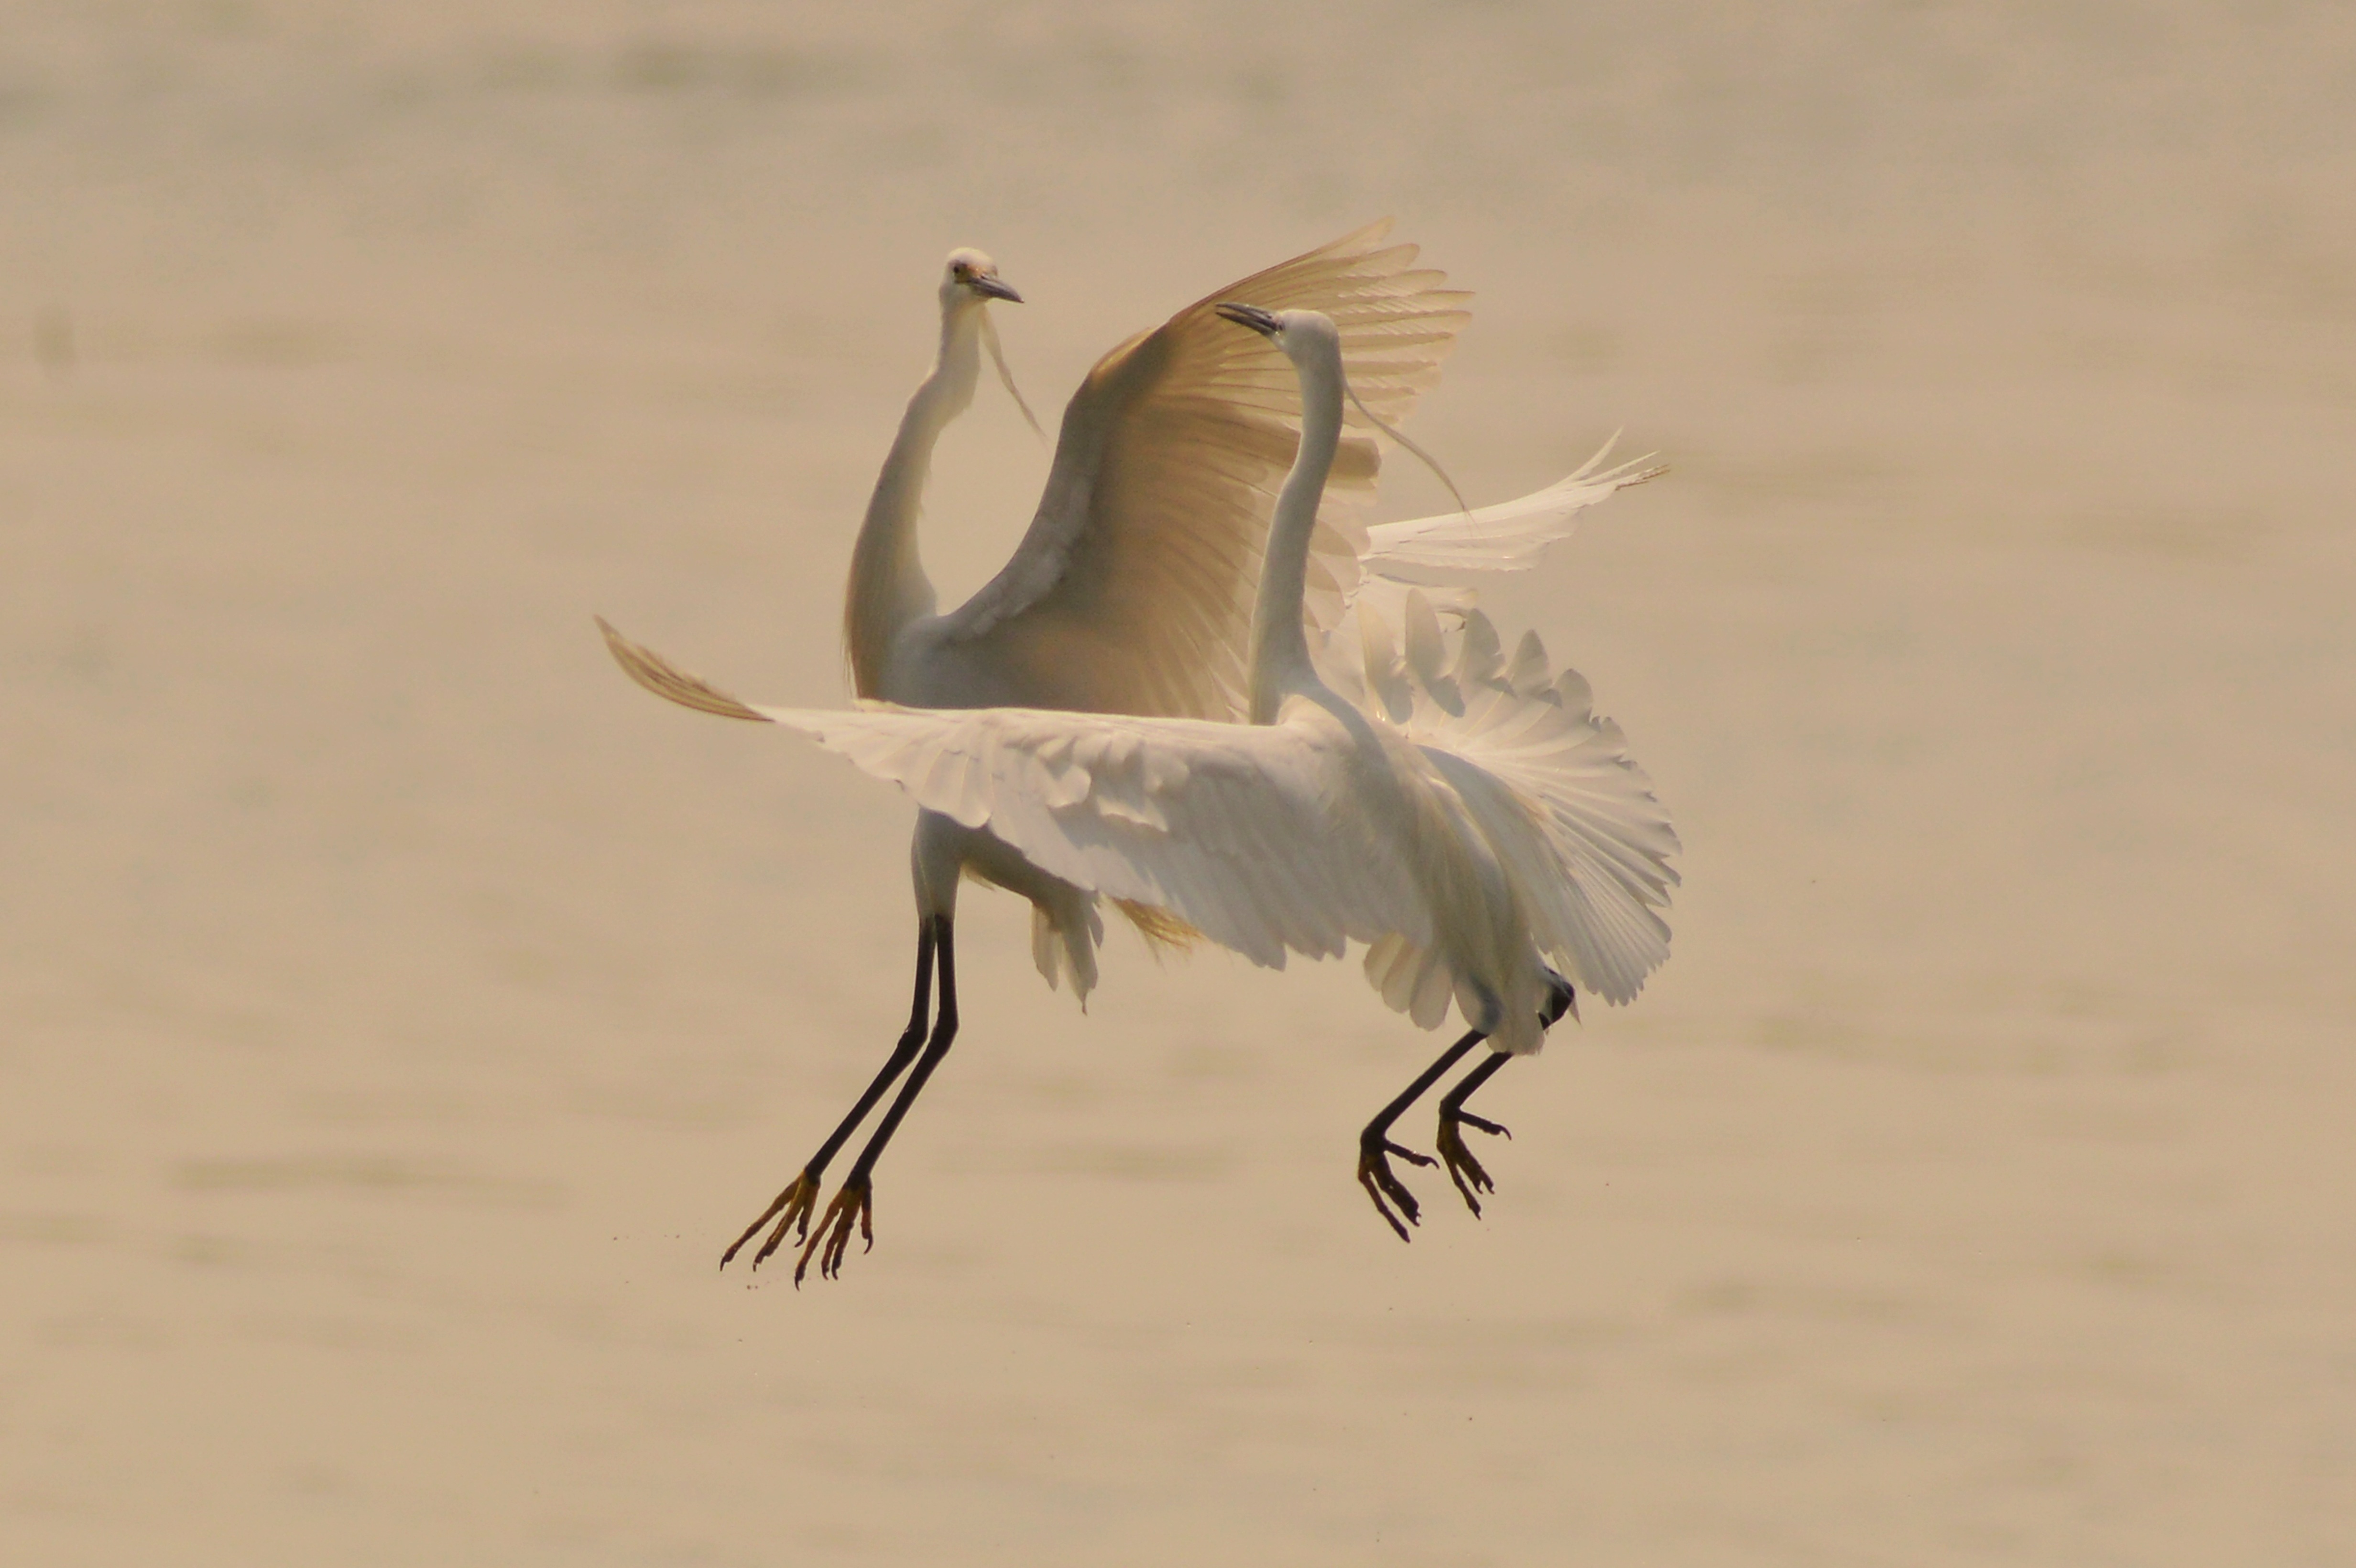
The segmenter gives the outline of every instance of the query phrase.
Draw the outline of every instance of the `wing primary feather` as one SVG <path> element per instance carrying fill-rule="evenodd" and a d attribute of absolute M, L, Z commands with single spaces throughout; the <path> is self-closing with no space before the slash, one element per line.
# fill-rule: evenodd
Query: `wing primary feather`
<path fill-rule="evenodd" d="M 1271 347 L 1215 316 L 1221 299 L 1321 309 L 1336 320 L 1354 390 L 1364 406 L 1329 477 L 1319 537 L 1356 526 L 1350 514 L 1370 500 L 1382 453 L 1370 431 L 1395 427 L 1432 383 L 1466 320 L 1463 293 L 1440 287 L 1444 274 L 1414 266 L 1415 248 L 1381 243 L 1387 229 L 1375 224 L 1210 293 L 1100 358 L 1066 407 L 1045 492 L 1030 528 L 1005 568 L 962 606 L 940 618 L 937 645 L 957 649 L 958 690 L 1028 707 L 1220 719 L 1234 717 L 1258 562 L 1274 496 L 1297 449 L 1300 411 L 1297 378 Z M 1311 603 L 1322 631 L 1356 585 L 1355 548 Z"/>
<path fill-rule="evenodd" d="M 595 618 L 610 652 L 626 674 L 639 685 L 658 696 L 682 706 L 723 718 L 763 722 L 770 721 L 766 715 L 697 677 L 677 668 L 650 650 L 626 638 L 601 616 Z"/>

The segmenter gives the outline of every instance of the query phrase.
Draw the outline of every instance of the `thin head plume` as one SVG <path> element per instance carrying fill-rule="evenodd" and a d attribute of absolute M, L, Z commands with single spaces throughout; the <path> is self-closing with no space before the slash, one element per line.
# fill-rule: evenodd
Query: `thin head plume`
<path fill-rule="evenodd" d="M 1039 439 L 1044 443 L 1047 439 L 1042 427 L 1018 389 L 1008 364 L 994 323 L 985 310 L 981 316 L 983 338 L 1001 382 Z"/>
<path fill-rule="evenodd" d="M 1376 415 L 1363 402 L 1345 379 L 1344 385 L 1350 400 L 1367 420 L 1422 462 L 1443 484 L 1455 500 L 1461 512 L 1469 519 L 1472 510 L 1451 478 L 1435 458 L 1398 429 Z"/>

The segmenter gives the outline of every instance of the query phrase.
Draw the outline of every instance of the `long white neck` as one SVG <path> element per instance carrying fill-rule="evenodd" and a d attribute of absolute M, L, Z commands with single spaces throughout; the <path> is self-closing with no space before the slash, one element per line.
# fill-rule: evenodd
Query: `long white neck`
<path fill-rule="evenodd" d="M 1303 430 L 1296 459 L 1276 502 L 1253 617 L 1249 665 L 1249 719 L 1255 724 L 1272 723 L 1284 699 L 1297 693 L 1323 688 L 1309 657 L 1303 622 L 1307 560 L 1323 492 L 1338 445 L 1341 430 L 1344 380 L 1338 340 L 1328 334 L 1310 338 L 1296 361 L 1303 403 Z"/>
<path fill-rule="evenodd" d="M 889 653 L 894 639 L 909 624 L 933 613 L 937 600 L 918 557 L 916 526 L 933 450 L 943 430 L 971 403 L 977 383 L 983 307 L 976 302 L 952 304 L 944 308 L 939 351 L 932 369 L 913 395 L 879 477 L 855 544 L 846 593 L 844 639 L 856 694 L 862 698 L 890 698 L 884 688 Z"/>

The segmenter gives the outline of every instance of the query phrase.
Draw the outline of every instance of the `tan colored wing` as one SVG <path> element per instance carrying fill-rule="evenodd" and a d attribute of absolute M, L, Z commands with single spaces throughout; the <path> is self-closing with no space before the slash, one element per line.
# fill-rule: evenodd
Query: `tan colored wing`
<path fill-rule="evenodd" d="M 760 722 L 769 721 L 760 712 L 701 678 L 675 667 L 659 655 L 626 637 L 600 615 L 594 617 L 610 652 L 626 674 L 646 689 L 665 699 L 696 710 L 721 717 Z"/>
<path fill-rule="evenodd" d="M 1408 414 L 1469 319 L 1463 293 L 1443 288 L 1444 274 L 1413 267 L 1414 246 L 1383 246 L 1386 221 L 1215 292 L 1100 359 L 1067 407 L 1045 492 L 1029 531 L 1003 571 L 941 624 L 943 688 L 926 700 L 1219 719 L 1238 711 L 1250 612 L 1274 498 L 1297 446 L 1299 418 L 1298 374 L 1273 345 L 1214 313 L 1220 301 L 1322 311 L 1336 321 L 1352 388 L 1386 421 Z M 1350 516 L 1371 497 L 1379 454 L 1355 409 L 1326 491 L 1311 570 L 1312 619 L 1333 619 L 1355 578 L 1357 549 Z"/>

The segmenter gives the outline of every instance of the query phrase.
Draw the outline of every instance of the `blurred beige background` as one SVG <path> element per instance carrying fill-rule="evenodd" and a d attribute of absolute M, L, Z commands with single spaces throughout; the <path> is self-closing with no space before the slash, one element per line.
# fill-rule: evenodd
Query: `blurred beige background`
<path fill-rule="evenodd" d="M 16 0 L 0 20 L 0 1556 L 18 1563 L 2327 1564 L 2356 1562 L 2356 628 L 2348 496 L 2356 393 L 2356 22 L 2329 4 L 905 5 Z M 1219 283 L 1385 213 L 1478 297 L 1476 321 L 1415 429 L 1479 500 L 1552 479 L 1618 427 L 1675 464 L 1488 603 L 1585 671 L 1671 804 L 1687 845 L 1674 958 L 1632 1009 L 1596 1008 L 1483 1098 L 1515 1130 L 1484 1222 L 1424 1172 L 1427 1224 L 1402 1248 L 1350 1180 L 1355 1128 L 1433 1050 L 1339 965 L 1269 976 L 1215 953 L 1162 970 L 1122 934 L 1088 1017 L 1037 983 L 1019 905 L 977 892 L 961 923 L 966 1032 L 881 1170 L 878 1247 L 823 1289 L 712 1266 L 887 1051 L 906 1004 L 905 805 L 813 748 L 662 708 L 608 664 L 591 612 L 760 697 L 838 700 L 838 593 L 864 491 L 930 348 L 940 255 L 980 244 L 1033 303 L 1000 312 L 1012 360 L 1044 411 L 1110 343 Z M 947 595 L 980 582 L 1026 521 L 1046 455 L 992 388 L 946 446 L 924 542 Z M 1440 504 L 1401 465 L 1384 516 Z"/>

